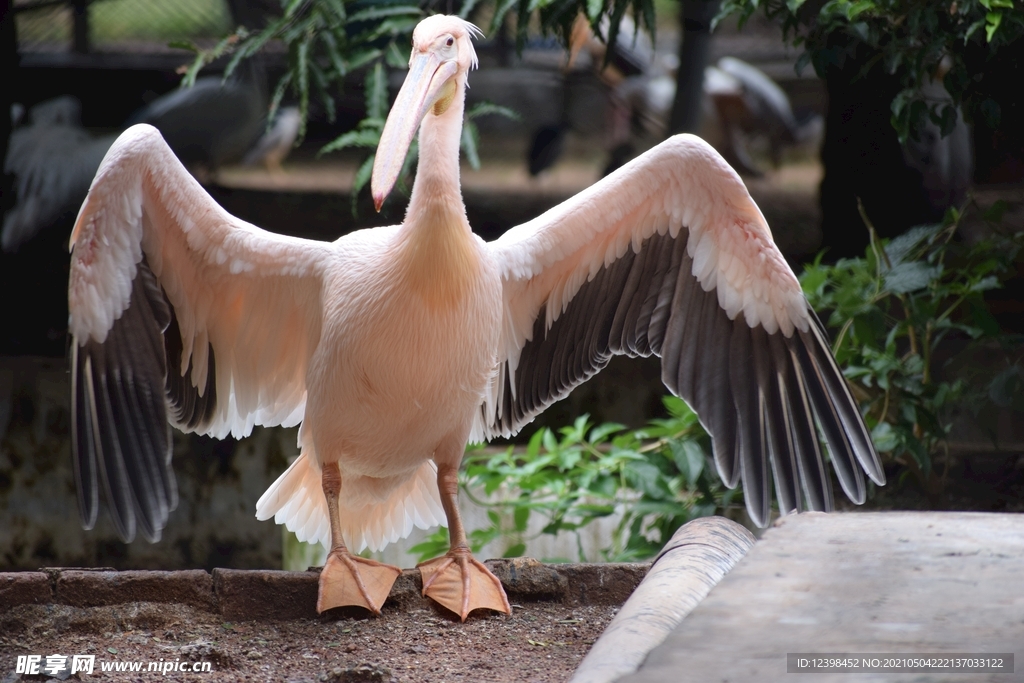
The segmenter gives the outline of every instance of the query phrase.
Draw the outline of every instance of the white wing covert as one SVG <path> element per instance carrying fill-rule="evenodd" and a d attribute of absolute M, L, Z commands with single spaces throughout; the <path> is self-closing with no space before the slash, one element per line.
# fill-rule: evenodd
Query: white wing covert
<path fill-rule="evenodd" d="M 492 244 L 494 259 L 503 267 L 504 317 L 498 372 L 482 405 L 480 431 L 485 437 L 512 435 L 542 410 L 604 367 L 612 355 L 661 356 L 663 383 L 692 406 L 713 439 L 715 464 L 724 482 L 733 488 L 742 477 L 748 510 L 755 522 L 764 527 L 770 513 L 769 465 L 783 514 L 798 509 L 829 510 L 832 506 L 831 487 L 814 423 L 820 427 L 846 495 L 859 504 L 865 497 L 864 471 L 878 484 L 885 483 L 882 468 L 856 404 L 830 352 L 827 337 L 740 178 L 710 146 L 695 136 L 683 135 L 670 139 L 539 218 L 511 229 Z"/>
<path fill-rule="evenodd" d="M 140 124 L 125 131 L 110 149 L 97 172 L 70 239 L 73 250 L 69 287 L 72 375 L 73 452 L 82 524 L 91 529 L 97 516 L 99 485 L 103 485 L 119 535 L 127 542 L 135 536 L 136 523 L 148 540 L 156 541 L 178 499 L 171 465 L 170 426 L 217 437 L 248 435 L 254 424 L 294 426 L 302 419 L 306 399 L 305 370 L 321 334 L 321 275 L 332 254 L 330 245 L 267 233 L 228 214 L 207 194 L 178 161 L 155 128 Z"/>

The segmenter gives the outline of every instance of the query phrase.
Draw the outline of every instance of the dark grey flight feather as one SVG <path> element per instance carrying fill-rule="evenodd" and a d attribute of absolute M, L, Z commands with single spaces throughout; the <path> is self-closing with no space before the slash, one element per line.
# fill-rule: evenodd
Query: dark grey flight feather
<path fill-rule="evenodd" d="M 742 479 L 748 512 L 755 523 L 765 527 L 770 517 L 772 477 L 781 511 L 833 509 L 831 485 L 817 434 L 820 428 L 843 489 L 852 501 L 862 503 L 866 494 L 865 473 L 878 484 L 885 483 L 880 461 L 843 375 L 833 359 L 824 328 L 809 307 L 810 327 L 804 332 L 797 330 L 789 337 L 747 325 L 742 313 L 733 321 L 719 305 L 717 290 L 705 291 L 692 274 L 692 260 L 685 249 L 689 232 L 683 227 L 675 239 L 666 231 L 646 239 L 637 253 L 630 249 L 583 284 L 550 329 L 546 329 L 547 310 L 542 306 L 534 322 L 532 338 L 522 347 L 514 375 L 504 366 L 504 382 L 493 413 L 483 415 L 488 434 L 513 434 L 547 407 L 607 365 L 612 355 L 645 356 L 652 354 L 662 357 L 662 380 L 669 389 L 690 404 L 713 439 L 714 460 L 722 480 L 732 488 Z"/>
<path fill-rule="evenodd" d="M 99 491 L 102 486 L 119 537 L 126 542 L 133 540 L 138 529 L 149 542 L 156 542 L 179 498 L 171 465 L 171 423 L 194 429 L 210 423 L 217 402 L 213 348 L 209 349 L 209 373 L 202 397 L 191 383 L 191 358 L 185 378 L 180 375 L 182 342 L 174 311 L 144 258 L 138 265 L 128 309 L 115 321 L 103 344 L 90 339 L 83 345 L 73 342 L 71 352 L 72 378 L 72 449 L 81 520 L 86 530 L 94 527 L 99 507 Z"/>

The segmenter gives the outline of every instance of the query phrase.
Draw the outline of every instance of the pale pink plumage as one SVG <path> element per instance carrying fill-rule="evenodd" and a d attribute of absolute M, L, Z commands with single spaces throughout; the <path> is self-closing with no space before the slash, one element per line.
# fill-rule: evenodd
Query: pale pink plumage
<path fill-rule="evenodd" d="M 446 80 L 402 90 L 380 147 L 401 147 L 419 125 L 420 163 L 406 219 L 402 226 L 357 231 L 330 244 L 272 235 L 224 213 L 179 164 L 153 128 L 136 125 L 117 139 L 101 166 L 75 228 L 69 295 L 75 383 L 75 456 L 84 524 L 94 523 L 102 480 L 124 539 L 133 537 L 137 519 L 147 537 L 155 541 L 173 505 L 168 439 L 157 427 L 157 393 L 164 393 L 162 324 L 173 315 L 180 330 L 181 355 L 171 334 L 166 404 L 177 427 L 217 436 L 248 434 L 252 426 L 301 423 L 301 456 L 258 501 L 257 515 L 287 524 L 301 539 L 327 543 L 330 535 L 319 477 L 321 464 L 338 462 L 342 477 L 341 507 L 346 545 L 375 548 L 443 520 L 434 467 L 459 464 L 466 441 L 516 432 L 539 411 L 601 368 L 611 354 L 662 355 L 666 384 L 692 402 L 715 439 L 716 463 L 729 486 L 744 478 L 751 515 L 761 524 L 767 520 L 769 458 L 783 510 L 830 508 L 831 494 L 813 423 L 820 421 L 845 490 L 855 501 L 864 499 L 863 468 L 876 483 L 885 481 L 877 457 L 816 320 L 741 180 L 711 147 L 694 136 L 675 136 L 572 199 L 486 245 L 470 232 L 460 194 L 458 157 L 466 76 L 475 59 L 469 25 L 453 17 L 432 17 L 418 26 L 413 53 L 431 57 Z M 397 162 L 379 152 L 374 177 L 374 200 L 383 201 L 397 175 Z M 399 105 L 429 96 L 421 124 Z M 141 425 L 119 432 L 109 422 L 130 413 Z M 457 37 L 453 46 L 432 47 L 443 34 Z"/>

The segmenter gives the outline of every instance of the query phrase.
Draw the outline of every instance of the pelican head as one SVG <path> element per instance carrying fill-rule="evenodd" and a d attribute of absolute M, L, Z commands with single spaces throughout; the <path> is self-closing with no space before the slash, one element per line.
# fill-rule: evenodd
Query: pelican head
<path fill-rule="evenodd" d="M 439 116 L 445 113 L 465 83 L 467 72 L 477 66 L 477 58 L 471 39 L 483 35 L 476 26 L 456 16 L 435 15 L 422 20 L 414 31 L 409 71 L 385 124 L 378 147 L 372 173 L 371 190 L 375 205 L 378 211 L 397 180 L 412 140 L 427 113 Z"/>

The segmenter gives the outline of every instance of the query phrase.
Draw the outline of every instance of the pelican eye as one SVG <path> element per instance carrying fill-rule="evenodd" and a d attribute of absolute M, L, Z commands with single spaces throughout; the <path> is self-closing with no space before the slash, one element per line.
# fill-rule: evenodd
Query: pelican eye
<path fill-rule="evenodd" d="M 454 40 L 452 37 L 448 37 L 446 41 L 446 46 L 450 47 L 454 44 Z"/>

